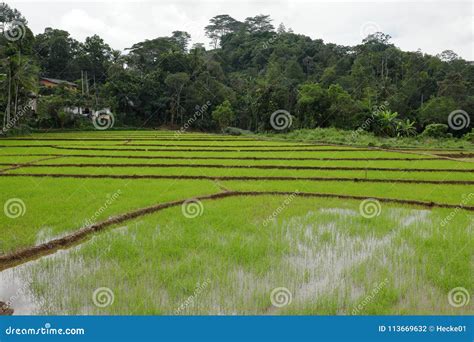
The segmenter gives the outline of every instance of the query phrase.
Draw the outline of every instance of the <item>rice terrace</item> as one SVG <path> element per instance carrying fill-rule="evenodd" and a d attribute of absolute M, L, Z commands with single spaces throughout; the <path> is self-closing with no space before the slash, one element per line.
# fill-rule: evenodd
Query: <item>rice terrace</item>
<path fill-rule="evenodd" d="M 0 255 L 0 301 L 7 303 L 2 310 L 22 314 L 156 314 L 160 315 L 217 314 L 345 314 L 468 314 L 473 312 L 473 303 L 468 301 L 473 282 L 472 255 L 473 250 L 474 176 L 473 154 L 467 150 L 443 149 L 362 147 L 272 139 L 254 135 L 239 136 L 160 130 L 116 131 L 50 132 L 0 139 L 0 172 L 2 215 Z"/>
<path fill-rule="evenodd" d="M 54 335 L 81 341 L 331 342 L 336 341 L 473 341 L 474 281 L 474 44 L 473 1 L 244 1 L 82 1 L 16 1 L 0 2 L 0 341 L 48 340 Z"/>

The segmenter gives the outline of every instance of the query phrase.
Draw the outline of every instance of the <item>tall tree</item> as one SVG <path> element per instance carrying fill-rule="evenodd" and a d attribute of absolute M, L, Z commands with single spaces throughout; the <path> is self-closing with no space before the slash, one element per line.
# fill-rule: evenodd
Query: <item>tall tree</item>
<path fill-rule="evenodd" d="M 8 129 L 17 126 L 21 120 L 25 120 L 29 113 L 31 98 L 37 88 L 38 70 L 32 55 L 34 36 L 27 26 L 27 22 L 19 11 L 10 8 L 7 4 L 0 3 L 0 21 L 3 33 L 0 37 L 0 76 L 0 86 L 2 90 L 0 98 L 0 104 L 3 114 L 3 125 L 4 133 Z"/>
<path fill-rule="evenodd" d="M 108 44 L 105 43 L 104 40 L 97 35 L 95 35 L 86 38 L 85 43 L 81 47 L 79 59 L 81 68 L 87 71 L 90 76 L 95 79 L 95 82 L 104 83 L 107 77 L 107 71 L 110 65 L 110 62 L 113 57 L 113 51 Z"/>
<path fill-rule="evenodd" d="M 34 45 L 34 49 L 40 63 L 42 76 L 46 77 L 62 79 L 73 81 L 80 78 L 80 67 L 77 59 L 80 48 L 80 43 L 71 37 L 67 31 L 49 28 L 45 28 L 45 32 L 36 36 Z"/>
<path fill-rule="evenodd" d="M 261 14 L 254 17 L 248 17 L 246 18 L 244 23 L 246 27 L 247 30 L 251 33 L 258 33 L 269 32 L 274 30 L 274 26 L 271 23 L 272 20 L 269 15 L 265 15 Z"/>
<path fill-rule="evenodd" d="M 187 50 L 191 36 L 190 34 L 184 31 L 174 31 L 172 32 L 172 36 L 171 38 L 176 41 L 176 43 L 180 48 L 182 52 L 187 52 Z"/>
<path fill-rule="evenodd" d="M 175 118 L 180 117 L 182 123 L 182 115 L 183 111 L 181 105 L 181 97 L 183 90 L 185 86 L 189 81 L 189 75 L 185 73 L 181 72 L 180 73 L 172 74 L 168 75 L 165 80 L 166 85 L 172 90 L 172 101 L 171 114 L 172 112 L 171 121 L 171 125 L 175 125 Z"/>
<path fill-rule="evenodd" d="M 220 40 L 225 34 L 232 32 L 236 32 L 240 28 L 242 24 L 227 14 L 218 15 L 210 19 L 210 24 L 205 27 L 205 32 L 207 37 L 211 39 L 213 47 L 216 48 L 218 47 Z"/>

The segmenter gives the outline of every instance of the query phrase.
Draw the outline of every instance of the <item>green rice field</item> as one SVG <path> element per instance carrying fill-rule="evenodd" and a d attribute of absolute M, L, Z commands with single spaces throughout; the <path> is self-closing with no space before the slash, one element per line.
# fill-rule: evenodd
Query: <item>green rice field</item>
<path fill-rule="evenodd" d="M 386 315 L 468 315 L 473 314 L 474 271 L 474 163 L 468 152 L 434 150 L 374 148 L 302 143 L 235 136 L 155 130 L 58 133 L 37 133 L 29 136 L 0 139 L 0 200 L 3 210 L 0 214 L 0 300 L 14 310 L 14 314 L 79 315 Z"/>

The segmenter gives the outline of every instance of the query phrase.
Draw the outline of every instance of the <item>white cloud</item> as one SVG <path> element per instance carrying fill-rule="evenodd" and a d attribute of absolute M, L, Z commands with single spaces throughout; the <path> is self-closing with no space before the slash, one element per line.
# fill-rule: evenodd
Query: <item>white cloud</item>
<path fill-rule="evenodd" d="M 195 1 L 186 0 L 144 1 L 118 0 L 95 1 L 89 0 L 77 2 L 60 0 L 48 1 L 14 1 L 10 4 L 19 9 L 27 18 L 31 27 L 35 33 L 42 32 L 46 26 L 68 30 L 75 39 L 83 40 L 87 35 L 98 34 L 113 47 L 122 50 L 140 41 L 168 35 L 175 30 L 185 30 L 192 34 L 193 42 L 209 42 L 204 33 L 204 28 L 213 15 L 227 13 L 239 20 L 262 13 L 271 15 L 276 27 L 281 21 L 296 32 L 329 42 L 344 45 L 353 45 L 361 42 L 362 38 L 360 32 L 373 26 L 380 27 L 382 31 L 391 35 L 395 44 L 405 50 L 415 51 L 419 48 L 428 53 L 435 54 L 447 49 L 453 50 L 468 60 L 474 60 L 474 29 L 473 10 L 474 2 L 432 1 L 381 1 L 377 2 L 347 1 L 290 0 L 270 1 L 266 0 L 254 1 L 219 0 Z"/>
<path fill-rule="evenodd" d="M 93 17 L 83 10 L 79 9 L 72 9 L 63 15 L 59 20 L 59 25 L 62 29 L 66 30 L 75 36 L 79 39 L 83 40 L 86 37 L 98 33 L 106 32 L 108 28 L 105 23 L 101 20 Z"/>

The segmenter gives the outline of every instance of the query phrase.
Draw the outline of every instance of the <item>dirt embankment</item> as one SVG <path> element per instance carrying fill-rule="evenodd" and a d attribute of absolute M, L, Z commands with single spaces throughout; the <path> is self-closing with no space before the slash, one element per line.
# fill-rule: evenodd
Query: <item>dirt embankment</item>
<path fill-rule="evenodd" d="M 0 163 L 0 166 L 9 166 L 17 168 L 22 167 L 75 167 L 79 168 L 88 167 L 119 167 L 125 167 L 168 168 L 211 168 L 234 169 L 272 169 L 295 170 L 300 170 L 355 171 L 380 171 L 403 172 L 447 172 L 474 173 L 474 169 L 431 168 L 397 168 L 375 167 L 355 167 L 321 166 L 301 166 L 279 165 L 238 165 L 216 164 L 198 164 L 144 163 L 68 163 L 46 164 L 35 164 L 42 160 L 20 164 Z"/>
<path fill-rule="evenodd" d="M 182 205 L 187 199 L 159 204 L 136 210 L 112 217 L 106 220 L 86 227 L 62 237 L 54 239 L 39 245 L 18 250 L 11 253 L 0 255 L 0 271 L 7 269 L 37 258 L 54 253 L 59 250 L 69 248 L 88 238 L 93 234 L 113 225 L 122 223 L 128 220 L 160 211 L 172 207 Z M 208 200 L 214 200 L 239 196 L 283 196 L 295 195 L 295 192 L 267 191 L 255 191 L 249 192 L 227 191 L 215 194 L 196 197 L 194 199 L 203 201 Z M 414 200 L 408 200 L 377 197 L 369 197 L 381 202 L 416 206 L 428 208 L 457 208 L 470 211 L 474 211 L 474 206 L 462 206 Z M 344 195 L 306 192 L 296 194 L 300 197 L 317 198 L 333 198 L 355 200 L 364 200 L 369 198 L 365 196 Z"/>
<path fill-rule="evenodd" d="M 18 164 L 14 164 L 0 163 L 1 166 L 10 166 L 10 167 L 3 169 L 0 170 L 0 173 L 16 169 L 23 167 L 31 166 L 39 162 L 49 160 L 61 158 L 60 156 L 50 156 L 52 157 L 43 158 L 35 160 L 25 163 Z"/>
<path fill-rule="evenodd" d="M 456 158 L 461 158 L 459 159 L 466 158 L 474 158 L 474 153 L 444 153 L 440 154 L 434 154 L 441 157 Z"/>
<path fill-rule="evenodd" d="M 348 149 L 328 148 L 324 149 L 320 148 L 296 148 L 288 149 L 290 148 L 272 149 L 259 149 L 253 148 L 249 149 L 237 148 L 229 148 L 225 149 L 213 148 L 206 149 L 198 148 L 189 148 L 181 149 L 175 148 L 171 149 L 161 148 L 107 148 L 85 147 L 71 147 L 48 145 L 50 146 L 39 146 L 42 147 L 51 147 L 56 149 L 71 150 L 87 150 L 110 151 L 133 151 L 172 152 L 339 152 L 375 151 L 378 151 L 375 149 L 361 149 L 363 148 L 355 149 L 356 148 Z"/>
<path fill-rule="evenodd" d="M 51 156 L 77 158 L 98 158 L 137 159 L 160 159 L 183 160 L 250 160 L 254 161 L 265 160 L 278 160 L 323 161 L 410 161 L 433 160 L 444 160 L 444 158 L 437 157 L 417 158 L 407 158 L 385 157 L 369 157 L 365 158 L 349 157 L 334 158 L 328 157 L 234 157 L 212 156 L 201 157 L 195 156 L 161 156 L 127 155 L 105 155 L 73 154 L 4 154 L 0 156 L 11 156 L 15 157 L 22 156 Z"/>
<path fill-rule="evenodd" d="M 1 301 L 0 302 L 0 316 L 5 316 L 12 315 L 14 311 L 14 310 L 5 303 Z"/>
<path fill-rule="evenodd" d="M 396 183 L 419 184 L 434 184 L 467 185 L 474 184 L 474 181 L 456 180 L 450 180 L 446 181 L 440 180 L 421 180 L 407 179 L 355 178 L 331 177 L 302 177 L 280 176 L 269 177 L 261 176 L 215 176 L 193 175 L 186 176 L 180 175 L 122 175 L 100 174 L 68 174 L 16 173 L 0 173 L 0 177 L 35 177 L 40 178 L 44 177 L 57 178 L 71 178 L 84 179 L 88 178 L 105 179 L 162 179 L 185 180 L 198 180 L 245 181 L 311 181 L 330 182 L 334 181 L 339 182 L 351 182 L 374 183 Z"/>
<path fill-rule="evenodd" d="M 119 142 L 134 141 L 148 141 L 152 142 L 157 141 L 205 141 L 220 141 L 218 142 L 237 141 L 241 142 L 244 141 L 260 141 L 255 139 L 243 138 L 238 139 L 234 138 L 225 138 L 227 139 L 209 137 L 195 138 L 183 138 L 177 139 L 171 136 L 167 137 L 163 137 L 137 138 L 132 137 L 114 138 L 16 138 L 0 139 L 0 141 L 4 140 L 15 141 L 81 141 L 92 141 L 90 142 L 99 141 L 115 141 Z"/>

